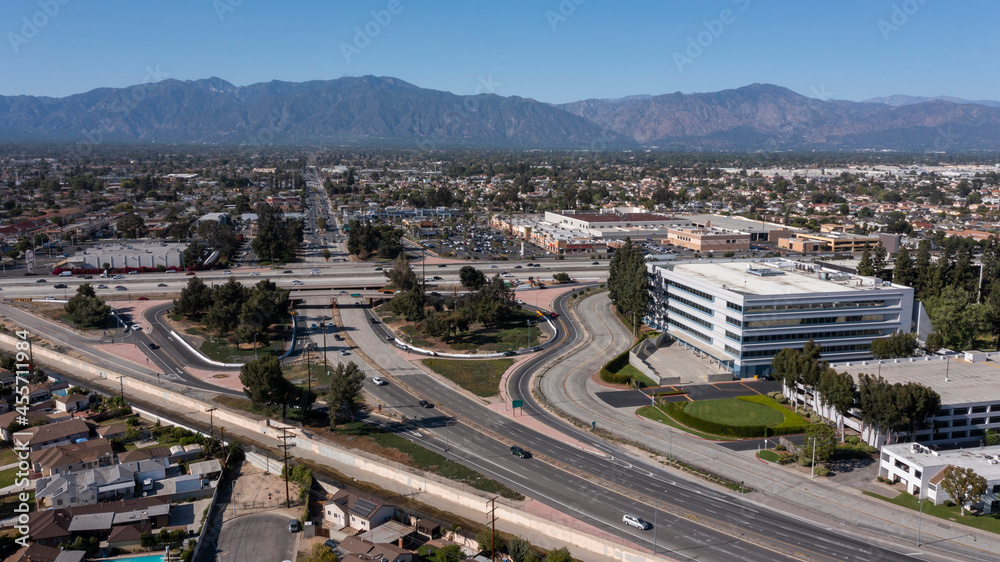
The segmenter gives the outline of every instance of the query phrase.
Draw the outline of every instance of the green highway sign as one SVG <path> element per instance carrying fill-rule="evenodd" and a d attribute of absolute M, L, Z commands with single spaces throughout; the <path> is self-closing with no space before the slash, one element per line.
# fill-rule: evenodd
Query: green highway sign
<path fill-rule="evenodd" d="M 352 293 L 354 294 L 350 294 L 350 297 L 356 298 L 360 298 L 361 296 L 361 294 L 359 293 Z"/>
<path fill-rule="evenodd" d="M 518 399 L 516 400 L 512 400 L 512 407 L 515 408 L 519 408 L 523 407 L 523 401 L 522 399 Z"/>

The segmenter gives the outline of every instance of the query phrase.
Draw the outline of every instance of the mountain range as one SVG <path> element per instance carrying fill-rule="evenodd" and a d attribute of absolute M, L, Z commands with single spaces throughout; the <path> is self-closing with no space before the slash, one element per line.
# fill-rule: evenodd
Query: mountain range
<path fill-rule="evenodd" d="M 527 98 L 489 94 L 465 96 L 419 87 L 392 77 L 364 76 L 298 83 L 274 81 L 238 87 L 218 78 L 188 81 L 171 79 L 123 88 L 102 88 L 61 98 L 30 96 L 0 96 L 0 141 L 95 143 L 175 143 L 258 147 L 272 145 L 346 145 L 419 148 L 492 148 L 728 150 L 1000 150 L 1000 102 L 896 96 L 859 102 L 805 97 L 779 85 L 759 84 L 711 93 L 646 95 L 550 104 Z"/>

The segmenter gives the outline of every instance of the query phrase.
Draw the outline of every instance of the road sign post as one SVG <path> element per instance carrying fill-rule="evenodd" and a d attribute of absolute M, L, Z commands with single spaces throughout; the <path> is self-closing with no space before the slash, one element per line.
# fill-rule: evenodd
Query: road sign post
<path fill-rule="evenodd" d="M 513 410 L 512 415 L 516 415 L 516 409 L 521 408 L 523 408 L 523 400 L 521 399 L 511 400 L 511 405 Z"/>

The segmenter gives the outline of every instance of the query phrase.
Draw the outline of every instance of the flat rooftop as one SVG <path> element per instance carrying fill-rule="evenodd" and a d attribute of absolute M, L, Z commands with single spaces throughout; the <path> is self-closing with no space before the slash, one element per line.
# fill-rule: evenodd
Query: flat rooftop
<path fill-rule="evenodd" d="M 833 365 L 838 372 L 847 372 L 857 380 L 859 373 L 879 374 L 890 383 L 916 382 L 933 389 L 941 396 L 942 405 L 955 405 L 986 402 L 1000 402 L 1000 363 L 992 358 L 985 361 L 971 363 L 955 358 L 947 360 L 939 356 L 926 358 L 920 357 L 893 363 L 891 359 L 883 362 L 880 369 L 877 360 L 867 360 L 868 365 L 851 362 L 851 366 Z"/>
<path fill-rule="evenodd" d="M 883 450 L 888 451 L 916 466 L 932 466 L 953 465 L 960 468 L 972 468 L 979 475 L 990 481 L 1000 480 L 1000 463 L 992 464 L 987 457 L 994 459 L 1000 458 L 1000 446 L 984 447 L 977 447 L 959 450 L 933 451 L 922 446 L 919 453 L 914 451 L 913 443 L 897 443 L 883 446 Z"/>
<path fill-rule="evenodd" d="M 709 284 L 747 295 L 784 295 L 825 292 L 854 292 L 873 289 L 871 278 L 854 278 L 842 280 L 831 280 L 821 279 L 818 274 L 819 268 L 812 272 L 797 270 L 792 266 L 778 267 L 776 263 L 744 260 L 730 261 L 681 261 L 674 263 L 673 270 L 690 278 Z M 759 275 L 748 272 L 748 268 L 777 270 L 783 273 L 778 275 Z M 858 286 L 858 279 L 863 279 L 865 284 Z"/>

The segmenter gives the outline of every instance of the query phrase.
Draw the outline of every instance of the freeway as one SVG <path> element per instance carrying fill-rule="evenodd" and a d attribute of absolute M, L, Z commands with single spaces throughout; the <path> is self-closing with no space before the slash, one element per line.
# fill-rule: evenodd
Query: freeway
<path fill-rule="evenodd" d="M 342 318 L 356 344 L 393 375 L 388 386 L 367 389 L 381 401 L 417 422 L 422 432 L 434 432 L 439 443 L 446 440 L 465 451 L 461 461 L 547 504 L 602 529 L 620 535 L 622 513 L 632 512 L 650 521 L 659 519 L 659 544 L 668 546 L 671 555 L 696 559 L 780 559 L 779 554 L 759 545 L 773 545 L 783 552 L 797 552 L 818 560 L 903 559 L 903 554 L 812 525 L 692 481 L 636 458 L 583 432 L 551 419 L 561 431 L 603 452 L 596 455 L 534 430 L 483 407 L 481 402 L 455 390 L 406 361 L 386 345 L 372 329 L 366 308 L 341 308 Z M 525 373 L 558 356 L 561 361 L 594 362 L 608 357 L 608 350 L 585 344 L 568 353 L 566 346 L 557 346 L 528 360 L 518 369 Z M 525 462 L 510 458 L 504 449 L 513 442 L 527 448 L 542 457 Z M 425 414 L 415 407 L 417 396 L 428 397 L 443 405 L 444 413 Z M 627 531 L 634 542 L 652 548 L 652 538 L 648 532 Z M 563 321 L 570 346 L 578 342 L 579 334 Z M 448 427 L 445 422 L 455 416 L 460 423 Z M 546 415 L 539 409 L 530 414 L 541 419 Z M 491 436 L 502 436 L 503 443 L 496 442 Z M 507 457 L 508 461 L 497 463 L 498 457 Z M 554 460 L 554 465 L 539 461 L 544 459 Z"/>

